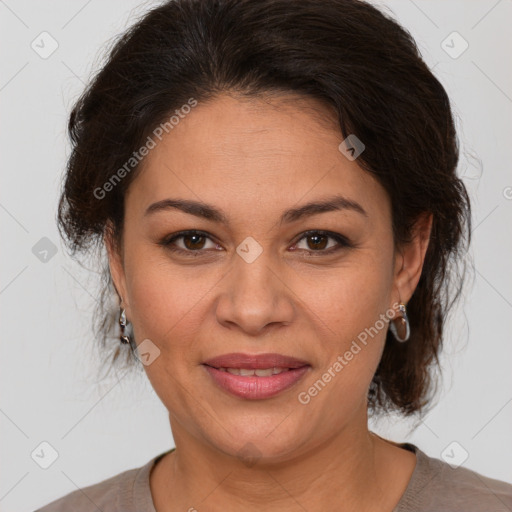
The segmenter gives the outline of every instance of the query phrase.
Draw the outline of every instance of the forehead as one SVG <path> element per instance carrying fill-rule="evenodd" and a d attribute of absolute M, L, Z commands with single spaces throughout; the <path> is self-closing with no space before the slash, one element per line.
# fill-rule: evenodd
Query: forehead
<path fill-rule="evenodd" d="M 181 196 L 213 203 L 223 200 L 227 208 L 252 204 L 257 200 L 260 208 L 273 208 L 281 203 L 292 204 L 302 199 L 307 201 L 319 196 L 338 192 L 367 204 L 367 210 L 385 208 L 387 199 L 385 192 L 375 179 L 357 165 L 357 161 L 350 161 L 337 149 L 343 138 L 333 112 L 317 100 L 290 95 L 261 98 L 243 98 L 223 95 L 203 103 L 199 102 L 188 114 L 181 116 L 178 123 L 161 138 L 142 162 L 142 170 L 130 187 L 127 199 L 143 208 L 168 196 Z"/>

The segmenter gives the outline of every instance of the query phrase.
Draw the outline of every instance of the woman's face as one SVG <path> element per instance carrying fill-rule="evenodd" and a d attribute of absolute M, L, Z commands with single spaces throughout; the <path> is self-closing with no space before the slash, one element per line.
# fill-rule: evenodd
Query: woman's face
<path fill-rule="evenodd" d="M 366 395 L 382 353 L 388 324 L 382 320 L 399 298 L 408 300 L 417 282 L 400 270 L 402 259 L 394 257 L 389 198 L 380 184 L 337 149 L 342 140 L 334 123 L 320 122 L 314 108 L 324 107 L 307 99 L 243 100 L 221 95 L 208 103 L 199 103 L 162 139 L 143 161 L 144 168 L 127 191 L 122 262 L 109 247 L 111 270 L 138 343 L 144 342 L 143 358 L 149 380 L 169 412 L 175 440 L 197 442 L 230 455 L 251 454 L 277 461 L 314 448 L 343 430 L 366 428 Z M 207 360 L 234 353 L 249 356 L 276 354 L 296 360 L 233 358 L 204 365 Z M 234 374 L 213 367 L 253 368 L 284 368 L 247 376 Z M 153 206 L 162 201 L 180 201 L 189 207 Z M 184 230 L 201 231 L 178 238 L 166 246 L 172 235 Z M 305 206 L 330 201 L 327 207 Z"/>

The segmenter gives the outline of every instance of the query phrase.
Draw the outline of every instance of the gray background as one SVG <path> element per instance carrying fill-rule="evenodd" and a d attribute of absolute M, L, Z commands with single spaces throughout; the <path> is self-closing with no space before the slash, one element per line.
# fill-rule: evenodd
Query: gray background
<path fill-rule="evenodd" d="M 102 47 L 155 2 L 80 0 L 25 1 L 0 0 L 0 36 L 2 52 L 0 62 L 1 162 L 0 214 L 2 243 L 0 284 L 1 334 L 0 376 L 2 389 L 0 407 L 1 445 L 0 511 L 29 511 L 66 493 L 139 465 L 173 445 L 166 412 L 144 376 L 124 378 L 124 374 L 98 385 L 95 381 L 97 361 L 93 353 L 90 320 L 96 294 L 96 276 L 67 258 L 56 229 L 55 215 L 60 179 L 69 150 L 65 130 L 68 111 L 102 57 Z M 489 476 L 512 482 L 512 379 L 511 364 L 512 274 L 510 270 L 512 205 L 511 143 L 512 73 L 510 68 L 512 1 L 403 0 L 382 2 L 414 35 L 426 60 L 450 94 L 458 120 L 462 154 L 460 169 L 473 203 L 474 239 L 470 256 L 475 268 L 456 316 L 451 321 L 442 362 L 444 377 L 440 402 L 412 433 L 412 423 L 393 418 L 373 426 L 380 434 L 398 441 L 411 440 L 431 456 L 442 458 L 447 454 L 467 467 Z M 32 453 L 51 452 L 41 442 L 48 442 L 59 456 L 46 470 Z M 30 46 L 34 40 L 40 52 L 51 50 L 52 40 L 39 34 L 46 30 L 59 47 L 45 59 Z M 39 245 L 45 236 L 56 246 L 56 254 L 41 255 Z M 457 31 L 470 46 L 455 59 L 465 43 L 451 32 Z"/>

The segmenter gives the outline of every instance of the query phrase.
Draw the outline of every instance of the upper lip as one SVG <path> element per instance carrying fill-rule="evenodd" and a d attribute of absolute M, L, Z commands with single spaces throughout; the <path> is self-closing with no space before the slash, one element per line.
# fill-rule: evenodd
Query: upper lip
<path fill-rule="evenodd" d="M 255 369 L 264 369 L 276 367 L 287 368 L 298 368 L 309 365 L 308 362 L 296 358 L 275 353 L 254 354 L 234 353 L 229 353 L 206 360 L 203 364 L 216 368 L 232 368 Z"/>

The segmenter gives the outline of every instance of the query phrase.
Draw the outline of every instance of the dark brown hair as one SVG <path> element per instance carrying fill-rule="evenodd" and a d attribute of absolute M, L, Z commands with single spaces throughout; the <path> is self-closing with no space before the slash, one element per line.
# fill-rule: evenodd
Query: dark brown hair
<path fill-rule="evenodd" d="M 447 314 L 461 293 L 464 238 L 470 244 L 470 202 L 462 181 L 457 177 L 458 145 L 450 103 L 444 88 L 425 64 L 411 35 L 392 18 L 366 2 L 353 0 L 176 0 L 162 4 L 147 13 L 115 42 L 102 69 L 98 72 L 72 110 L 68 127 L 72 145 L 58 211 L 58 227 L 72 254 L 100 249 L 103 272 L 102 294 L 95 325 L 102 349 L 113 347 L 109 363 L 121 364 L 124 355 L 128 368 L 134 360 L 129 348 L 121 346 L 115 328 L 120 306 L 109 309 L 106 302 L 116 296 L 103 249 L 104 230 L 111 222 L 113 238 L 121 247 L 125 193 L 141 166 L 137 165 L 101 199 L 93 192 L 103 187 L 145 142 L 155 128 L 192 98 L 199 102 L 209 100 L 222 93 L 235 93 L 249 97 L 272 93 L 292 92 L 319 100 L 339 119 L 340 140 L 354 133 L 366 146 L 357 163 L 379 181 L 391 198 L 393 235 L 397 247 L 411 238 L 411 229 L 421 213 L 433 213 L 433 227 L 420 281 L 408 305 L 411 330 L 410 341 L 400 344 L 388 332 L 383 356 L 370 387 L 368 404 L 375 412 L 397 410 L 407 415 L 423 410 L 430 403 Z"/>

